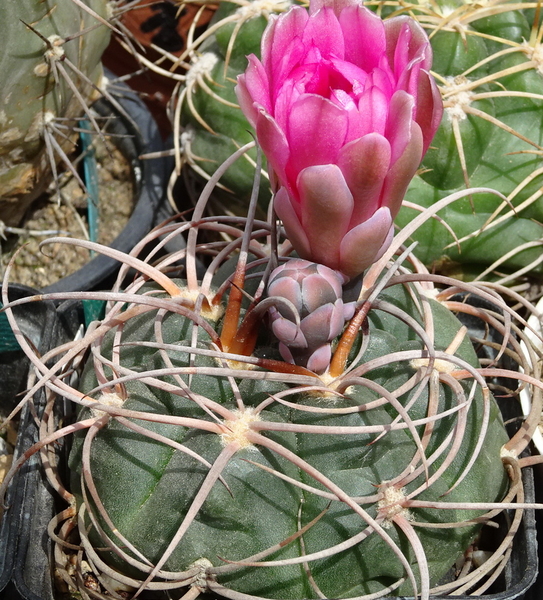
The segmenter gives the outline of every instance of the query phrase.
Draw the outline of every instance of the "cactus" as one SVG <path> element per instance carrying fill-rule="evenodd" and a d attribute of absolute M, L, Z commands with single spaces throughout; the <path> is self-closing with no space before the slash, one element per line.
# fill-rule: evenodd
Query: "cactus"
<path fill-rule="evenodd" d="M 58 375 L 47 374 L 53 389 L 83 406 L 78 424 L 70 459 L 73 497 L 60 536 L 69 534 L 76 504 L 85 559 L 108 591 L 192 587 L 191 595 L 207 591 L 219 596 L 271 598 L 358 597 L 365 594 L 426 595 L 435 587 L 450 591 L 484 581 L 484 568 L 445 584 L 445 576 L 475 539 L 492 504 L 511 497 L 505 465 L 515 465 L 517 447 L 510 442 L 465 330 L 447 307 L 463 310 L 452 296 L 457 289 L 434 290 L 428 273 L 403 274 L 407 251 L 396 261 L 370 269 L 363 290 L 344 287 L 345 307 L 358 297 L 356 312 L 340 308 L 335 281 L 321 301 L 351 320 L 344 334 L 333 332 L 331 365 L 318 375 L 305 367 L 283 362 L 280 344 L 285 328 L 274 326 L 273 310 L 290 318 L 279 283 L 299 268 L 301 288 L 318 272 L 304 261 L 287 259 L 263 292 L 274 259 L 266 253 L 271 226 L 245 219 L 241 255 L 237 241 L 224 242 L 201 283 L 195 278 L 196 236 L 209 228 L 233 235 L 232 220 L 214 218 L 164 226 L 151 236 L 189 234 L 187 279 L 170 279 L 163 274 L 177 255 L 151 268 L 152 254 L 139 264 L 127 256 L 122 260 L 143 272 L 124 292 L 93 293 L 111 301 L 105 317 L 54 367 L 59 374 L 75 354 L 93 348 L 77 391 Z M 494 311 L 483 318 L 499 328 L 501 300 L 492 294 Z M 66 548 L 56 555 L 60 571 L 72 561 Z M 466 287 L 488 298 L 491 287 Z M 441 277 L 443 286 L 457 286 L 457 282 Z M 315 316 L 319 307 L 307 305 Z M 388 253 L 397 252 L 401 240 Z"/>
<path fill-rule="evenodd" d="M 81 340 L 56 349 L 41 358 L 15 326 L 12 307 L 43 296 L 10 303 L 4 291 L 5 309 L 22 348 L 31 356 L 41 378 L 30 392 L 43 385 L 81 407 L 78 422 L 54 431 L 51 410 L 45 411 L 44 437 L 32 452 L 75 431 L 70 457 L 71 493 L 56 473 L 52 480 L 69 504 L 50 524 L 57 544 L 55 569 L 73 588 L 92 580 L 101 592 L 131 594 L 138 590 L 186 589 L 186 599 L 207 592 L 226 598 L 300 598 L 411 595 L 482 589 L 500 573 L 510 541 L 500 544 L 492 559 L 455 579 L 454 572 L 468 548 L 477 547 L 482 525 L 492 525 L 499 508 L 516 508 L 509 535 L 515 534 L 524 505 L 510 502 L 518 494 L 522 503 L 521 454 L 539 420 L 541 401 L 540 364 L 510 334 L 526 339 L 515 323 L 519 320 L 497 293 L 508 291 L 493 284 L 462 284 L 445 276 L 432 276 L 402 245 L 413 231 L 401 231 L 383 257 L 363 277 L 344 284 L 330 270 L 288 256 L 291 246 L 281 235 L 270 254 L 270 238 L 277 235 L 273 224 L 253 219 L 256 194 L 248 218 L 201 217 L 212 186 L 202 195 L 193 221 L 170 222 L 147 235 L 129 256 L 87 241 L 53 238 L 46 242 L 82 245 L 124 261 L 117 285 L 109 292 L 86 293 L 85 297 L 110 301 L 103 320 L 92 325 Z M 534 388 L 534 409 L 524 425 L 510 441 L 488 385 L 492 385 L 495 362 L 480 366 L 466 331 L 450 310 L 475 315 L 504 336 L 508 354 L 522 361 L 524 380 Z M 187 249 L 157 260 L 155 251 L 135 258 L 151 241 L 187 235 Z M 300 341 L 288 329 L 297 328 L 316 347 L 318 357 L 290 356 Z M 454 299 L 459 288 L 490 301 L 490 311 L 475 309 Z M 78 389 L 66 376 L 90 349 Z M 185 279 L 170 279 L 171 266 L 186 258 Z M 123 292 L 118 289 L 128 267 L 141 272 Z M 74 546 L 72 532 L 77 517 L 81 548 Z M 498 375 L 517 379 L 515 371 L 497 370 Z M 16 463 L 2 487 L 25 460 L 30 452 Z M 198 238 L 221 233 L 214 244 Z M 323 336 L 311 333 L 329 322 Z M 324 367 L 320 345 L 328 347 Z M 477 340 L 491 350 L 495 341 Z M 55 365 L 45 366 L 51 356 L 59 358 Z M 210 183 L 215 184 L 225 168 L 221 168 Z M 303 300 L 296 305 L 298 286 Z"/>
<path fill-rule="evenodd" d="M 507 486 L 499 448 L 508 441 L 496 405 L 478 390 L 473 396 L 470 383 L 454 387 L 444 374 L 454 372 L 456 365 L 444 358 L 460 327 L 454 316 L 433 300 L 429 302 L 436 325 L 435 349 L 440 366 L 429 377 L 420 338 L 398 315 L 413 311 L 414 303 L 400 286 L 380 296 L 381 310 L 372 309 L 368 319 L 368 344 L 360 358 L 353 352 L 349 369 L 328 386 L 309 374 L 287 379 L 272 371 L 250 370 L 242 361 L 237 368 L 220 367 L 221 354 L 213 350 L 219 324 L 212 321 L 198 331 L 198 345 L 191 344 L 196 315 L 150 311 L 127 322 L 116 340 L 112 331 L 99 348 L 105 370 L 113 359 L 112 343 L 122 345 L 112 367 L 121 381 L 126 377 L 122 393 L 115 394 L 115 377 L 97 393 L 97 378 L 91 362 L 86 369 L 80 389 L 101 404 L 110 403 L 138 419 L 131 424 L 125 419 L 105 419 L 84 458 L 83 440 L 77 442 L 71 458 L 75 489 L 82 489 L 78 499 L 93 516 L 84 520 L 105 533 L 89 536 L 95 547 L 113 544 L 130 547 L 119 554 L 139 568 L 130 568 L 112 554 L 101 558 L 128 577 L 145 579 L 144 558 L 156 567 L 151 571 L 159 577 L 169 570 L 190 583 L 202 565 L 202 588 L 221 594 L 221 588 L 264 598 L 309 598 L 319 590 L 327 597 L 349 597 L 389 590 L 408 595 L 440 581 L 471 542 L 480 526 L 468 522 L 481 512 L 429 507 L 449 503 L 501 501 Z M 470 371 L 478 364 L 466 338 L 456 352 L 448 355 Z M 459 407 L 470 397 L 463 434 L 456 431 L 462 420 L 441 414 Z M 425 529 L 425 523 L 463 522 L 457 529 Z M 419 425 L 436 410 L 440 417 L 433 427 Z M 411 542 L 412 522 L 417 522 L 418 543 Z M 409 563 L 415 579 L 403 583 Z M 407 498 L 423 503 L 421 508 L 409 508 Z M 468 474 L 464 472 L 472 457 L 477 457 Z M 403 385 L 412 389 L 394 398 Z M 402 562 L 395 554 L 400 548 L 406 557 Z M 272 350 L 275 345 L 269 338 L 263 344 Z M 490 423 L 483 427 L 485 409 Z M 279 360 L 276 348 L 270 356 Z"/>
<path fill-rule="evenodd" d="M 84 114 L 85 107 L 98 95 L 95 86 L 101 84 L 102 72 L 100 58 L 108 42 L 110 30 L 98 20 L 107 17 L 107 0 L 101 0 L 56 0 L 19 2 L 15 0 L 7 0 L 3 3 L 0 30 L 4 48 L 1 61 L 0 110 L 0 219 L 9 225 L 17 225 L 29 205 L 51 181 L 52 169 L 54 176 L 56 162 L 74 147 L 68 127 L 77 118 Z"/>
<path fill-rule="evenodd" d="M 180 160 L 189 164 L 195 173 L 207 179 L 213 174 L 217 167 L 242 145 L 252 140 L 251 129 L 238 107 L 234 87 L 236 77 L 247 67 L 246 55 L 259 52 L 261 38 L 270 15 L 284 13 L 291 5 L 290 0 L 265 0 L 247 1 L 238 2 L 221 2 L 206 32 L 196 40 L 189 39 L 187 49 L 180 58 L 188 61 L 188 68 L 185 85 L 181 89 L 178 101 L 181 108 L 178 125 L 182 127 Z M 252 151 L 246 155 L 242 162 L 238 161 L 222 178 L 220 187 L 216 194 L 218 201 L 222 201 L 221 209 L 244 214 L 250 197 L 256 154 Z M 260 206 L 266 208 L 270 195 L 266 172 L 260 190 Z M 225 190 L 226 194 L 221 194 L 220 189 Z"/>
<path fill-rule="evenodd" d="M 398 235 L 385 256 L 366 273 L 363 289 L 356 280 L 343 286 L 324 269 L 287 256 L 289 245 L 280 237 L 277 253 L 268 254 L 272 225 L 247 216 L 237 232 L 232 217 L 201 218 L 197 213 L 191 222 L 169 223 L 148 235 L 130 256 L 80 240 L 63 240 L 112 255 L 142 272 L 125 290 L 87 294 L 110 301 L 104 320 L 93 325 L 82 340 L 52 351 L 60 360 L 50 369 L 40 363 L 24 336 L 17 337 L 43 375 L 40 383 L 82 407 L 78 422 L 50 434 L 34 449 L 75 431 L 70 459 L 72 493 L 62 491 L 70 506 L 55 519 L 56 569 L 75 588 L 79 577 L 69 573 L 97 574 L 96 584 L 109 593 L 187 588 L 188 598 L 204 592 L 231 598 L 301 598 L 428 594 L 484 586 L 501 556 L 449 582 L 450 573 L 499 506 L 521 509 L 510 502 L 519 489 L 518 456 L 529 441 L 523 430 L 509 441 L 496 404 L 485 380 L 492 381 L 492 367 L 481 368 L 465 330 L 450 310 L 474 312 L 454 299 L 459 283 L 446 277 L 432 277 L 401 245 L 411 232 Z M 287 322 L 277 326 L 276 310 L 318 345 L 331 345 L 326 368 L 305 356 L 295 365 L 280 344 L 292 347 Z M 491 300 L 492 312 L 475 311 L 480 318 L 509 337 L 510 311 L 495 292 L 496 286 L 463 284 L 464 290 Z M 134 257 L 150 240 L 188 234 L 188 250 L 155 261 L 154 250 L 141 261 Z M 319 321 L 319 301 L 326 313 L 346 322 L 346 328 L 329 327 L 330 334 L 316 338 L 310 334 Z M 62 373 L 87 349 L 92 349 L 77 390 Z M 68 541 L 77 513 L 83 553 L 74 554 Z M 182 256 L 186 257 L 186 279 L 172 279 L 165 275 Z M 523 358 L 527 380 L 540 387 L 537 363 Z M 222 231 L 231 241 L 197 243 L 199 235 Z M 287 301 L 298 285 L 302 291 L 301 322 L 295 317 L 296 305 Z M 196 271 L 212 247 L 215 254 L 200 282 Z M 202 212 L 209 187 L 195 210 Z M 315 285 L 330 292 L 310 294 Z M 522 352 L 516 340 L 510 340 L 515 353 Z M 278 259 L 285 264 L 270 275 Z"/>
<path fill-rule="evenodd" d="M 81 406 L 77 422 L 55 430 L 49 404 L 44 413 L 43 438 L 11 468 L 7 481 L 30 454 L 73 432 L 70 493 L 47 460 L 47 472 L 69 506 L 51 522 L 57 572 L 76 590 L 88 573 L 102 595 L 180 590 L 186 600 L 208 593 L 238 600 L 381 597 L 390 595 L 477 594 L 498 578 L 525 507 L 520 469 L 532 462 L 521 457 L 541 415 L 541 365 L 507 300 L 519 297 L 498 284 L 465 284 L 443 275 L 432 275 L 404 244 L 442 207 L 488 188 L 463 191 L 442 199 L 393 237 L 371 236 L 360 262 L 348 242 L 384 208 L 377 208 L 376 173 L 384 174 L 383 189 L 392 197 L 405 188 L 436 127 L 440 108 L 429 72 L 428 42 L 420 26 L 403 17 L 386 25 L 370 11 L 349 0 L 331 5 L 315 0 L 312 13 L 298 7 L 275 22 L 266 50 L 273 66 L 265 72 L 277 85 L 306 72 L 294 58 L 283 71 L 286 46 L 296 58 L 322 59 L 311 78 L 303 78 L 296 99 L 309 112 L 322 97 L 301 87 L 308 81 L 319 91 L 339 73 L 382 86 L 367 86 L 377 114 L 385 101 L 394 126 L 344 142 L 343 154 L 324 144 L 331 164 L 308 165 L 277 142 L 279 127 L 271 102 L 257 114 L 273 125 L 258 132 L 290 208 L 284 209 L 294 226 L 282 228 L 271 210 L 269 220 L 258 219 L 261 156 L 258 152 L 247 216 L 204 216 L 213 190 L 224 174 L 256 144 L 244 144 L 211 175 L 189 220 L 171 220 L 147 235 L 129 255 L 82 240 L 53 239 L 99 251 L 124 262 L 113 290 L 83 295 L 108 301 L 104 319 L 91 325 L 84 337 L 39 357 L 17 328 L 13 308 L 43 296 L 11 302 L 3 290 L 6 315 L 40 377 L 22 402 L 41 386 Z M 533 391 L 533 409 L 510 439 L 492 392 L 496 375 L 527 383 Z M 485 564 L 470 570 L 472 548 L 484 547 L 485 531 L 505 508 L 516 510 L 505 537 Z M 271 88 L 254 58 L 241 83 L 244 111 L 256 107 L 248 100 Z M 452 311 L 480 319 L 484 329 L 478 345 L 495 352 L 480 365 L 467 331 Z M 368 74 L 348 55 L 347 40 L 374 48 Z M 342 127 L 353 107 L 346 95 L 361 92 L 337 77 L 345 94 L 330 126 Z M 182 250 L 162 256 L 157 252 L 177 235 L 187 239 Z M 334 65 L 322 50 L 323 41 L 346 49 Z M 458 301 L 458 291 L 482 298 L 489 310 Z M 320 205 L 323 213 L 297 219 L 298 201 L 305 208 Z M 346 159 L 362 150 L 369 164 L 357 170 Z M 522 374 L 498 365 L 503 354 L 522 365 Z M 87 358 L 77 389 L 69 377 L 85 354 Z M 314 135 L 301 120 L 295 142 Z M 401 115 L 418 102 L 435 109 Z M 391 155 L 376 168 L 369 149 L 382 158 L 384 149 Z M 129 268 L 139 272 L 121 292 Z M 77 518 L 80 547 L 70 537 Z M 484 330 L 498 333 L 502 342 L 485 336 Z M 320 234 L 326 243 L 311 244 Z"/>
<path fill-rule="evenodd" d="M 541 195 L 542 174 L 539 164 L 542 142 L 543 74 L 541 59 L 541 11 L 539 1 L 514 3 L 500 0 L 491 4 L 454 1 L 433 3 L 369 2 L 364 4 L 386 17 L 407 13 L 419 21 L 430 37 L 434 54 L 433 72 L 438 80 L 445 105 L 445 115 L 439 132 L 405 196 L 405 205 L 395 223 L 402 228 L 420 209 L 431 205 L 448 194 L 470 187 L 485 186 L 499 191 L 508 199 L 504 201 L 488 194 L 469 197 L 450 205 L 418 231 L 416 253 L 431 269 L 471 278 L 490 267 L 497 271 L 541 271 L 541 245 L 543 214 Z M 254 18 L 242 20 L 249 10 L 246 2 L 242 7 L 227 0 L 222 3 L 214 26 L 201 46 L 194 41 L 186 87 L 181 94 L 180 124 L 183 129 L 181 147 L 185 149 L 184 159 L 199 173 L 208 176 L 228 152 L 248 141 L 247 124 L 232 105 L 236 101 L 233 91 L 236 76 L 245 69 L 244 55 L 251 53 L 260 56 L 259 39 L 267 15 L 262 2 L 254 2 Z M 224 177 L 221 183 L 232 192 L 229 207 L 248 197 L 251 184 L 251 166 L 246 160 Z M 276 3 L 277 10 L 284 10 L 283 3 Z M 260 192 L 264 199 L 269 187 Z M 498 235 L 501 243 L 493 242 Z"/>

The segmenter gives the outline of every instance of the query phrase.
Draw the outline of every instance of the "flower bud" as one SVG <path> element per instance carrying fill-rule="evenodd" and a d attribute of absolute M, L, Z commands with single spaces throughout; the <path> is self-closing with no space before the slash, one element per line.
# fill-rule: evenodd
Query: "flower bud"
<path fill-rule="evenodd" d="M 271 327 L 274 334 L 280 342 L 280 351 L 284 360 L 293 364 L 298 364 L 318 373 L 324 372 L 330 363 L 331 353 L 330 342 L 340 334 L 348 317 L 352 316 L 352 305 L 344 305 L 342 298 L 342 285 L 344 278 L 338 273 L 323 265 L 313 263 L 300 259 L 293 259 L 273 271 L 268 286 L 268 296 L 278 299 L 276 306 L 270 309 Z"/>

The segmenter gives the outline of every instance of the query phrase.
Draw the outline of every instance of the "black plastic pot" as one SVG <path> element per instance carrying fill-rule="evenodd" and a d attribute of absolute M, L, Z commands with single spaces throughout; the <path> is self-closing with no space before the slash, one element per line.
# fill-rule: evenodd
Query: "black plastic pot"
<path fill-rule="evenodd" d="M 6 511 L 0 523 L 0 599 L 5 600 L 52 600 L 54 596 L 51 569 L 52 546 L 47 534 L 47 524 L 55 513 L 55 496 L 43 477 L 38 455 L 27 461 L 9 485 L 5 500 Z M 66 341 L 73 338 L 81 320 L 80 307 L 74 303 L 66 303 L 57 308 L 51 301 L 40 301 L 15 307 L 14 312 L 20 329 L 41 354 Z M 0 413 L 6 417 L 18 401 L 18 394 L 26 388 L 28 362 L 22 350 L 17 349 L 12 339 L 3 336 L 0 346 Z M 34 417 L 27 404 L 21 415 L 14 461 L 38 440 L 38 431 Z M 13 283 L 9 288 L 9 301 L 37 294 L 36 290 Z M 42 393 L 33 400 L 39 416 L 46 402 Z"/>
<path fill-rule="evenodd" d="M 156 122 L 146 106 L 136 94 L 125 84 L 116 82 L 109 87 L 109 92 L 118 102 L 127 116 L 123 115 L 104 97 L 93 104 L 93 109 L 100 117 L 110 117 L 105 130 L 112 135 L 111 139 L 130 163 L 135 191 L 134 209 L 128 222 L 123 230 L 109 246 L 127 253 L 155 226 L 172 214 L 166 198 L 166 186 L 171 170 L 171 162 L 165 158 L 141 159 L 140 155 L 164 151 L 165 147 Z M 92 290 L 107 287 L 108 280 L 114 276 L 119 268 L 119 262 L 102 255 L 98 255 L 77 271 L 42 290 L 46 292 L 81 291 Z M 116 77 L 110 73 L 105 74 L 112 80 Z"/>

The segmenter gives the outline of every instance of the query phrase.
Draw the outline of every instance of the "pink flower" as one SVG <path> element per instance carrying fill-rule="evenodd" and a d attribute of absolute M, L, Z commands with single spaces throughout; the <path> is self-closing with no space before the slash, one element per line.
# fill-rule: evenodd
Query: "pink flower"
<path fill-rule="evenodd" d="M 311 0 L 310 11 L 298 6 L 271 20 L 262 38 L 262 60 L 251 54 L 247 71 L 238 78 L 237 94 L 242 109 L 252 125 L 273 173 L 272 180 L 275 191 L 274 207 L 295 249 L 302 258 L 326 265 L 350 277 L 356 277 L 380 257 L 390 243 L 393 233 L 393 220 L 398 212 L 405 192 L 440 123 L 442 112 L 441 96 L 429 71 L 432 59 L 431 47 L 423 29 L 408 16 L 400 16 L 384 21 L 355 0 Z"/>

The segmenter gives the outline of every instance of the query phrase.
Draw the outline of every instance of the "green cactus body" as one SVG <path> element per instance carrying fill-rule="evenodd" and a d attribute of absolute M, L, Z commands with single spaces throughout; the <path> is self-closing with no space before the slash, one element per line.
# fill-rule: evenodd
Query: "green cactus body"
<path fill-rule="evenodd" d="M 481 510 L 421 508 L 399 509 L 394 502 L 412 493 L 418 502 L 499 502 L 508 486 L 499 451 L 508 438 L 493 398 L 489 400 L 486 439 L 470 471 L 462 476 L 476 447 L 485 413 L 481 389 L 472 394 L 472 381 L 453 380 L 454 367 L 442 369 L 442 383 L 437 373 L 398 397 L 398 406 L 384 400 L 379 386 L 393 392 L 428 365 L 394 357 L 372 368 L 372 361 L 395 352 L 421 351 L 420 335 L 393 313 L 398 310 L 417 315 L 416 305 L 401 285 L 380 295 L 381 309 L 370 311 L 365 351 L 358 357 L 362 335 L 351 355 L 352 376 L 345 373 L 340 393 L 310 392 L 299 386 L 289 395 L 290 385 L 281 373 L 270 372 L 265 380 L 253 377 L 254 370 L 237 369 L 233 386 L 215 358 L 188 353 L 194 321 L 175 313 L 163 314 L 157 330 L 155 310 L 128 321 L 116 341 L 121 356 L 114 370 L 117 376 L 153 370 L 154 376 L 172 385 L 167 391 L 158 389 L 150 380 L 125 381 L 126 398 L 121 408 L 164 417 L 163 423 L 134 418 L 131 422 L 183 445 L 183 451 L 131 430 L 116 419 L 110 419 L 92 440 L 88 468 L 101 502 L 117 531 L 155 565 L 192 509 L 189 524 L 162 569 L 187 574 L 188 583 L 195 583 L 195 565 L 206 565 L 203 587 L 220 594 L 223 588 L 265 598 L 316 598 L 318 588 L 325 597 L 353 597 L 391 587 L 398 594 L 413 592 L 404 567 L 383 538 L 388 536 L 406 556 L 418 580 L 417 558 L 399 525 L 390 522 L 397 516 L 414 523 L 427 559 L 432 586 L 444 577 L 475 536 L 480 526 L 473 523 L 446 529 L 425 528 L 424 523 L 457 523 L 481 514 Z M 461 325 L 447 309 L 431 299 L 437 350 L 446 351 Z M 413 428 L 393 428 L 402 405 L 414 421 L 468 402 L 470 408 L 438 419 L 432 426 L 420 423 Z M 465 432 L 456 456 L 435 480 L 434 476 L 446 458 L 455 430 L 465 420 Z M 82 439 L 76 437 L 71 457 L 75 487 L 81 491 Z M 101 402 L 106 400 L 94 391 L 96 379 L 90 359 L 80 388 Z M 454 355 L 473 367 L 478 365 L 472 345 L 466 338 Z M 126 576 L 143 576 L 110 552 L 103 558 Z M 413 473 L 408 465 L 423 442 L 430 486 L 420 459 Z M 212 349 L 210 335 L 199 327 L 198 348 Z M 161 376 L 159 369 L 186 367 L 181 383 L 169 372 Z M 438 406 L 430 407 L 428 388 L 440 385 Z M 259 348 L 269 347 L 268 357 L 278 357 L 273 341 L 260 339 Z M 172 416 L 195 419 L 196 426 L 171 424 Z M 112 333 L 100 348 L 105 358 L 111 358 Z M 97 514 L 87 483 L 83 483 L 85 503 Z M 342 543 L 346 547 L 322 558 L 312 556 Z M 163 349 L 130 343 L 154 341 L 171 345 Z M 119 543 L 110 526 L 97 518 L 107 535 Z M 106 544 L 95 531 L 90 535 L 97 548 Z M 234 562 L 247 560 L 272 564 L 241 566 Z M 197 500 L 208 482 L 212 484 L 201 503 Z M 383 527 L 378 534 L 372 530 L 373 518 Z M 311 426 L 322 428 L 315 434 L 304 430 Z M 355 428 L 374 426 L 371 432 Z M 254 557 L 269 548 L 274 551 Z"/>
<path fill-rule="evenodd" d="M 246 56 L 252 53 L 259 55 L 261 38 L 267 23 L 267 14 L 286 10 L 291 3 L 287 0 L 267 2 L 247 2 L 241 5 L 227 1 L 221 3 L 209 27 L 225 22 L 201 46 L 187 75 L 186 92 L 190 98 L 184 99 L 181 120 L 185 131 L 182 140 L 186 158 L 198 173 L 206 178 L 210 177 L 219 165 L 241 146 L 253 140 L 250 127 L 237 105 L 237 100 L 234 90 L 236 78 L 246 67 Z M 255 150 L 230 168 L 221 179 L 221 183 L 228 193 L 223 199 L 228 210 L 244 214 L 250 197 L 254 174 Z M 265 211 L 270 197 L 270 188 L 268 179 L 264 177 L 260 192 L 261 206 Z"/>
<path fill-rule="evenodd" d="M 464 199 L 445 208 L 440 214 L 461 241 L 458 248 L 449 234 L 434 223 L 428 223 L 416 233 L 419 244 L 418 255 L 428 264 L 436 263 L 445 255 L 454 262 L 488 265 L 497 261 L 523 244 L 541 239 L 543 208 L 540 189 L 543 181 L 540 172 L 540 147 L 542 143 L 543 73 L 541 66 L 541 45 L 531 40 L 531 30 L 534 17 L 533 6 L 527 3 L 527 10 L 509 9 L 506 3 L 499 3 L 494 10 L 478 12 L 476 8 L 465 9 L 465 20 L 459 18 L 458 31 L 439 31 L 432 39 L 434 54 L 434 70 L 440 77 L 445 105 L 445 112 L 441 127 L 421 165 L 422 173 L 413 182 L 406 196 L 407 200 L 426 207 L 448 194 L 468 186 L 495 189 L 508 197 L 512 206 L 519 207 L 517 214 L 511 214 L 511 208 L 491 194 L 478 194 L 471 199 Z M 520 269 L 538 259 L 541 250 L 536 247 L 512 255 L 506 264 L 509 269 Z M 401 227 L 413 217 L 413 210 L 404 207 L 397 221 Z M 486 223 L 501 204 L 501 209 L 491 223 Z M 454 133 L 454 127 L 458 127 L 461 149 Z M 462 170 L 461 153 L 467 170 Z M 510 215 L 505 219 L 497 218 L 506 214 Z"/>
<path fill-rule="evenodd" d="M 517 270 L 528 266 L 539 271 L 543 268 L 537 261 L 541 254 L 538 242 L 543 236 L 543 204 L 542 193 L 543 173 L 539 172 L 543 134 L 543 52 L 533 33 L 536 3 L 528 2 L 523 10 L 504 1 L 486 5 L 456 1 L 439 3 L 430 10 L 425 3 L 411 4 L 408 9 L 402 4 L 365 3 L 386 16 L 406 13 L 418 20 L 429 34 L 434 52 L 433 71 L 441 88 L 445 105 L 443 122 L 421 166 L 420 175 L 414 178 L 404 199 L 422 207 L 428 207 L 447 195 L 468 187 L 485 187 L 493 189 L 508 197 L 509 205 L 493 194 L 479 194 L 457 201 L 440 211 L 439 216 L 450 226 L 456 238 L 439 221 L 432 219 L 412 236 L 419 242 L 416 254 L 428 265 L 440 270 L 452 262 L 455 274 L 469 275 L 469 269 L 479 271 L 512 253 L 500 269 Z M 212 172 L 218 154 L 229 152 L 250 140 L 247 122 L 230 106 L 220 105 L 203 86 L 191 86 L 191 98 L 200 118 L 213 126 L 218 135 L 209 133 L 194 118 L 188 106 L 184 107 L 182 124 L 188 126 L 187 139 L 191 140 L 191 153 L 205 160 L 193 161 L 197 168 Z M 236 39 L 226 79 L 222 77 L 225 53 L 235 25 L 224 25 L 209 44 L 219 59 L 211 77 L 217 82 L 213 91 L 235 103 L 235 77 L 246 68 L 245 55 L 250 52 L 260 56 L 258 28 L 249 21 L 235 31 Z M 240 199 L 249 198 L 253 171 L 247 163 L 245 175 L 237 171 L 221 181 Z M 396 221 L 401 228 L 411 221 L 418 211 L 404 206 Z M 234 10 L 224 1 L 220 16 Z M 518 250 L 522 245 L 530 243 L 532 247 Z M 259 18 L 262 28 L 266 20 Z M 494 243 L 497 235 L 501 244 Z"/>
<path fill-rule="evenodd" d="M 31 0 L 23 2 L 16 0 L 5 0 L 2 4 L 2 18 L 0 22 L 0 33 L 4 48 L 0 61 L 1 82 L 0 89 L 0 218 L 7 224 L 17 224 L 31 201 L 41 193 L 49 182 L 50 162 L 46 153 L 43 132 L 46 125 L 58 118 L 76 118 L 84 113 L 81 104 L 61 73 L 54 73 L 56 60 L 64 63 L 62 67 L 68 74 L 85 102 L 97 96 L 97 92 L 67 65 L 66 59 L 95 85 L 101 84 L 102 70 L 100 58 L 109 40 L 110 30 L 70 0 Z M 84 0 L 87 6 L 102 17 L 107 18 L 107 0 Z M 58 135 L 58 143 L 70 150 L 72 143 Z M 91 28 L 80 36 L 76 34 Z"/>

